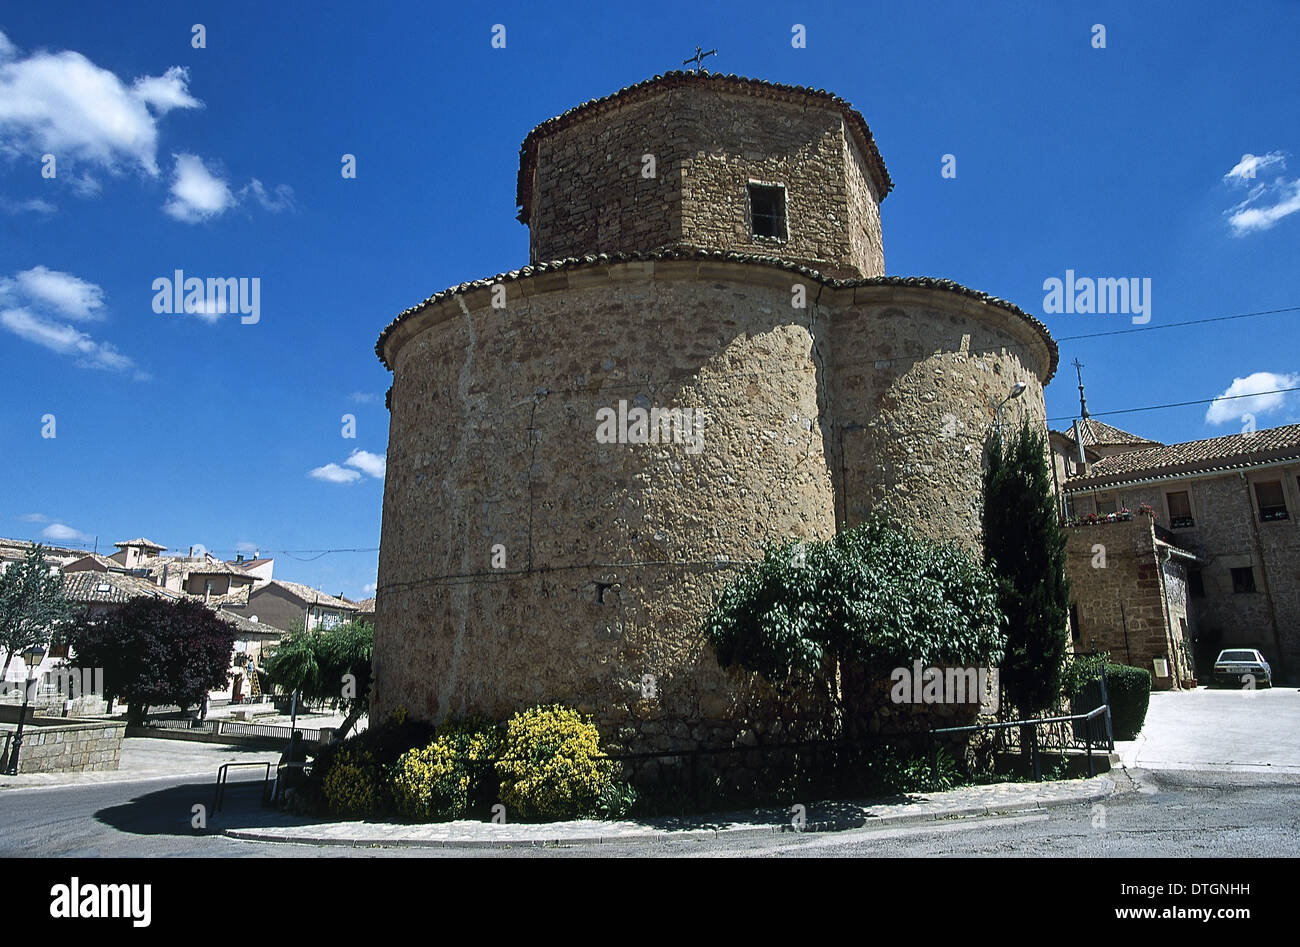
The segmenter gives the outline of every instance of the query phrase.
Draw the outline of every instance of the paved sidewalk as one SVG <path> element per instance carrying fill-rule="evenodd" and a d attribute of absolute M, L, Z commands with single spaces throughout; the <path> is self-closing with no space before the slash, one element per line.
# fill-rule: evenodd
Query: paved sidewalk
<path fill-rule="evenodd" d="M 655 838 L 713 838 L 724 833 L 775 835 L 795 831 L 790 811 L 771 809 L 681 818 L 609 822 L 590 820 L 541 824 L 495 824 L 472 821 L 415 825 L 363 822 L 329 822 L 227 829 L 224 835 L 243 840 L 353 846 L 468 846 L 506 848 L 537 845 L 610 843 L 625 840 Z M 835 831 L 873 826 L 1022 811 L 1090 802 L 1108 797 L 1117 787 L 1112 779 L 1104 775 L 1087 779 L 1040 783 L 1008 783 L 968 787 L 937 793 L 915 794 L 902 801 L 855 803 L 815 803 L 807 807 L 805 831 Z"/>
<path fill-rule="evenodd" d="M 1152 693 L 1144 727 L 1137 740 L 1115 743 L 1125 768 L 1300 774 L 1300 689 L 1277 686 L 1271 689 L 1245 690 L 1198 688 L 1192 691 Z"/>
<path fill-rule="evenodd" d="M 16 776 L 0 776 L 0 793 L 30 789 L 45 789 L 170 778 L 201 777 L 214 781 L 220 764 L 227 762 L 279 762 L 280 752 L 226 745 L 146 738 L 126 738 L 123 743 L 119 769 L 114 771 L 20 774 Z M 264 771 L 254 767 L 240 767 L 230 770 L 230 779 L 246 778 L 249 772 L 260 774 Z"/>

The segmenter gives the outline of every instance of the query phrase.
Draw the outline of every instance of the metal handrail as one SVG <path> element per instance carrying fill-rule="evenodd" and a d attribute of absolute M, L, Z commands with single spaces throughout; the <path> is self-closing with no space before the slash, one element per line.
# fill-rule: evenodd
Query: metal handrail
<path fill-rule="evenodd" d="M 255 761 L 225 762 L 219 768 L 214 794 L 213 812 L 221 812 L 226 785 L 228 768 L 234 766 L 265 766 L 265 771 L 263 782 L 263 797 L 265 797 L 267 784 L 270 778 L 270 769 L 273 764 L 269 761 L 260 762 Z"/>
<path fill-rule="evenodd" d="M 1085 726 L 1085 741 L 1089 776 L 1095 776 L 1095 766 L 1093 758 L 1092 720 L 1104 714 L 1109 733 L 1110 704 L 1104 704 L 1084 714 L 1070 715 L 934 729 L 928 731 L 931 743 L 931 761 L 933 773 L 938 776 L 938 748 L 933 739 L 936 734 L 966 733 L 1026 727 L 1030 728 L 1030 753 L 1036 781 L 1042 781 L 1042 769 L 1038 741 L 1038 727 L 1046 724 L 1083 722 Z M 1113 738 L 1108 736 L 1102 742 L 1107 742 L 1113 753 Z"/>

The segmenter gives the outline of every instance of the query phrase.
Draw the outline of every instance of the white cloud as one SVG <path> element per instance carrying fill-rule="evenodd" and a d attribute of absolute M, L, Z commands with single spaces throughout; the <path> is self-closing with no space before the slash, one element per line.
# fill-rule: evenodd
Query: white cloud
<path fill-rule="evenodd" d="M 361 474 L 354 470 L 349 470 L 333 462 L 309 471 L 310 477 L 332 483 L 352 483 L 361 479 Z"/>
<path fill-rule="evenodd" d="M 1300 374 L 1285 374 L 1269 372 L 1257 372 L 1247 376 L 1235 378 L 1230 386 L 1210 405 L 1205 417 L 1206 423 L 1217 425 L 1239 421 L 1244 414 L 1265 414 L 1280 410 L 1286 401 L 1286 393 L 1257 394 L 1261 392 L 1277 392 L 1281 389 L 1300 387 Z"/>
<path fill-rule="evenodd" d="M 362 392 L 352 392 L 348 397 L 351 402 L 362 404 L 374 404 L 380 402 L 380 396 L 374 393 Z"/>
<path fill-rule="evenodd" d="M 0 309 L 0 326 L 20 337 L 58 353 L 76 356 L 79 364 L 87 367 L 117 371 L 125 371 L 134 368 L 134 362 L 109 343 L 97 341 L 72 326 L 59 324 L 32 313 L 24 308 Z"/>
<path fill-rule="evenodd" d="M 173 109 L 202 107 L 200 102 L 188 94 L 186 69 L 174 66 L 158 77 L 140 77 L 129 88 L 118 76 L 74 51 L 38 52 L 22 59 L 13 44 L 0 32 L 0 149 L 33 158 L 52 152 L 62 165 L 80 160 L 111 171 L 119 171 L 123 164 L 135 164 L 150 176 L 157 176 L 158 119 Z"/>
<path fill-rule="evenodd" d="M 1262 156 L 1258 156 L 1248 153 L 1243 155 L 1241 160 L 1224 176 L 1224 180 L 1234 184 L 1255 179 L 1259 171 L 1264 170 L 1275 165 L 1285 167 L 1284 154 L 1280 152 L 1271 152 Z"/>
<path fill-rule="evenodd" d="M 1234 237 L 1269 229 L 1285 217 L 1300 211 L 1300 178 L 1291 179 L 1278 175 L 1267 181 L 1260 180 L 1261 174 L 1271 168 L 1281 171 L 1285 169 L 1285 156 L 1283 152 L 1275 151 L 1262 156 L 1247 153 L 1223 178 L 1227 184 L 1238 187 L 1250 185 L 1249 193 L 1240 201 L 1225 212 Z"/>
<path fill-rule="evenodd" d="M 51 307 L 61 315 L 76 320 L 98 321 L 103 319 L 104 295 L 101 287 L 68 273 L 49 269 L 41 264 L 31 269 L 17 273 L 12 281 L 0 280 L 0 298 L 11 284 L 33 305 Z"/>
<path fill-rule="evenodd" d="M 0 209 L 6 213 L 15 214 L 30 212 L 45 214 L 53 213 L 57 209 L 55 205 L 41 198 L 34 198 L 16 201 L 0 196 Z"/>
<path fill-rule="evenodd" d="M 188 81 L 188 72 L 184 67 L 172 66 L 160 77 L 142 77 L 137 79 L 131 88 L 135 97 L 149 105 L 160 116 L 176 108 L 201 108 L 201 103 L 189 94 L 187 87 Z"/>
<path fill-rule="evenodd" d="M 173 155 L 176 161 L 171 189 L 172 199 L 164 207 L 164 211 L 175 219 L 187 222 L 200 222 L 223 213 L 237 202 L 226 182 L 209 171 L 198 156 L 191 154 Z"/>
<path fill-rule="evenodd" d="M 383 479 L 386 473 L 386 455 L 373 453 L 357 449 L 344 462 L 345 466 L 353 467 L 376 479 Z"/>
<path fill-rule="evenodd" d="M 37 523 L 45 523 L 50 522 L 50 519 L 45 515 L 38 513 L 31 513 L 29 514 L 24 514 L 19 516 L 18 519 L 24 522 Z"/>
<path fill-rule="evenodd" d="M 268 192 L 260 180 L 253 178 L 250 183 L 240 190 L 239 197 L 241 201 L 251 195 L 265 211 L 276 213 L 293 208 L 293 191 L 291 187 L 285 184 L 277 185 L 274 190 L 274 194 Z"/>
<path fill-rule="evenodd" d="M 88 541 L 94 538 L 87 534 L 61 523 L 56 522 L 49 525 L 41 532 L 44 538 L 62 542 L 75 541 Z"/>
<path fill-rule="evenodd" d="M 374 597 L 377 589 L 377 584 L 373 582 L 371 583 L 367 583 L 362 586 L 362 594 L 364 598 Z"/>
<path fill-rule="evenodd" d="M 1266 189 L 1258 196 L 1266 198 L 1254 207 L 1250 205 L 1260 198 L 1251 198 L 1228 211 L 1229 223 L 1236 237 L 1252 232 L 1267 230 L 1283 218 L 1300 211 L 1300 178 L 1289 182 L 1281 181 Z"/>

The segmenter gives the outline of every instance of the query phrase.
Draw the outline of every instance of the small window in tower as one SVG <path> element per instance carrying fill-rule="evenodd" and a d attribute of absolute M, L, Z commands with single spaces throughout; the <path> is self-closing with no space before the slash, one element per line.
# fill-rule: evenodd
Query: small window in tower
<path fill-rule="evenodd" d="M 1256 591 L 1252 567 L 1233 568 L 1230 570 L 1232 579 L 1234 593 L 1251 593 Z"/>
<path fill-rule="evenodd" d="M 774 185 L 749 184 L 748 188 L 751 214 L 751 231 L 753 235 L 785 240 L 787 236 L 786 217 L 786 194 L 784 186 Z"/>

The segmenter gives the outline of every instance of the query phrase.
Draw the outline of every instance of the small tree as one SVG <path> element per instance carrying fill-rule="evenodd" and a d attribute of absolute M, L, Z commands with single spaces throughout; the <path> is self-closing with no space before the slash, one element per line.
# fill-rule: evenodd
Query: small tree
<path fill-rule="evenodd" d="M 11 565 L 0 577 L 0 653 L 4 654 L 0 667 L 0 679 L 4 675 L 14 655 L 49 641 L 72 616 L 74 605 L 66 599 L 62 574 L 51 574 L 42 545 L 38 544 L 28 549 L 22 562 Z"/>
<path fill-rule="evenodd" d="M 149 706 L 178 704 L 183 710 L 201 703 L 207 692 L 228 685 L 236 629 L 199 601 L 188 599 L 173 601 L 138 595 L 114 611 L 79 620 L 71 631 L 74 667 L 103 668 L 105 697 L 128 702 L 128 723 L 143 725 Z"/>
<path fill-rule="evenodd" d="M 764 560 L 723 591 L 706 620 L 705 631 L 722 667 L 738 666 L 757 672 L 774 685 L 803 677 L 825 694 L 832 714 L 827 726 L 833 733 L 846 715 L 852 727 L 860 708 L 852 705 L 859 696 L 841 686 L 848 668 L 863 672 L 868 684 L 888 677 L 891 668 L 943 664 L 997 664 L 1005 642 L 993 577 L 957 547 L 928 541 L 874 517 L 862 526 L 839 534 L 830 542 L 786 543 L 767 547 Z"/>
<path fill-rule="evenodd" d="M 1052 708 L 1061 694 L 1062 671 L 1068 650 L 1069 581 L 1066 575 L 1066 539 L 1060 528 L 1042 436 L 1025 422 L 1005 452 L 998 431 L 990 437 L 984 480 L 984 561 L 997 577 L 1000 607 L 1008 618 L 1006 655 L 999 671 L 1007 701 L 1024 717 Z"/>
<path fill-rule="evenodd" d="M 338 739 L 345 737 L 369 706 L 372 675 L 373 625 L 362 621 L 350 621 L 334 627 L 304 631 L 300 625 L 292 629 L 265 664 L 265 669 L 272 683 L 288 691 L 299 690 L 304 701 L 327 704 L 333 709 L 343 709 L 346 715 L 337 733 Z"/>

